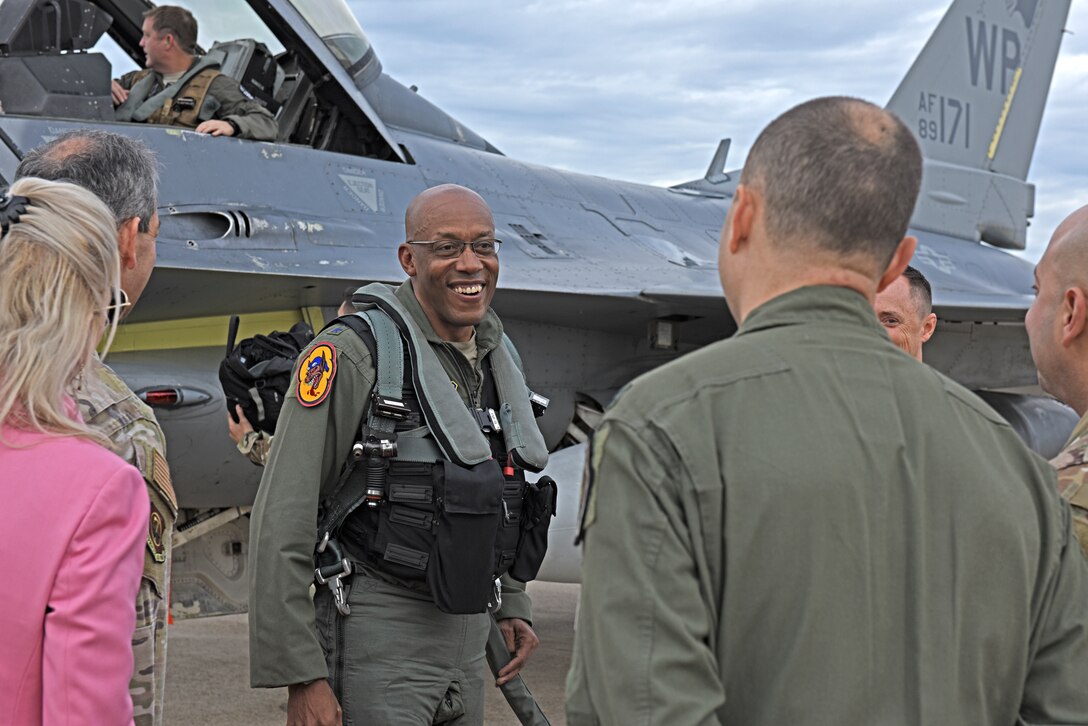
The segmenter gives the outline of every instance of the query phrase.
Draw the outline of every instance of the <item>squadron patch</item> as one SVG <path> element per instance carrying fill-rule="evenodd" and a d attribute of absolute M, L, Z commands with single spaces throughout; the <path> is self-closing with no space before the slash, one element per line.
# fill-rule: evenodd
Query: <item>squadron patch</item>
<path fill-rule="evenodd" d="M 316 346 L 307 354 L 298 368 L 297 397 L 301 405 L 311 407 L 320 404 L 328 395 L 335 372 L 336 360 L 336 352 L 332 345 L 324 342 Z"/>
<path fill-rule="evenodd" d="M 150 552 L 155 561 L 159 563 L 165 562 L 165 547 L 163 539 L 165 528 L 165 521 L 162 515 L 154 504 L 150 504 L 150 512 L 147 545 Z"/>

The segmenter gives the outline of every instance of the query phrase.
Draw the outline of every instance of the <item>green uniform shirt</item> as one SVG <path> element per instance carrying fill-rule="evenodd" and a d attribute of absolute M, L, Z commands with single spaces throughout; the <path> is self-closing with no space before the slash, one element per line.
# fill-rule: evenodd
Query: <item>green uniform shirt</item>
<path fill-rule="evenodd" d="M 1072 537 L 1069 509 L 1057 496 L 1052 468 L 1025 448 L 1011 428 L 973 394 L 898 350 L 888 339 L 864 297 L 843 287 L 806 287 L 783 295 L 754 310 L 734 337 L 691 354 L 635 380 L 609 410 L 592 446 L 580 612 L 567 694 L 569 724 L 704 724 L 950 725 L 1034 723 L 1088 724 L 1088 568 Z"/>
<path fill-rule="evenodd" d="M 319 501 L 329 494 L 359 432 L 376 374 L 374 363 L 365 344 L 351 329 L 339 324 L 320 333 L 302 355 L 323 342 L 336 350 L 336 368 L 326 400 L 315 406 L 303 407 L 295 395 L 297 375 L 293 376 L 252 513 L 249 604 L 251 684 L 255 687 L 283 686 L 327 677 L 326 663 L 315 628 L 315 611 L 308 591 L 313 578 L 313 562 Z M 397 288 L 396 295 L 421 328 L 466 405 L 481 405 L 483 378 L 481 366 L 488 354 L 502 343 L 502 325 L 490 309 L 476 330 L 479 360 L 473 368 L 459 351 L 436 335 L 416 299 L 410 281 Z M 504 577 L 503 607 L 497 617 L 531 620 L 531 607 L 523 585 Z"/>
<path fill-rule="evenodd" d="M 1057 471 L 1059 493 L 1071 502 L 1076 533 L 1084 553 L 1088 557 L 1088 413 L 1078 423 L 1065 447 L 1051 462 Z"/>

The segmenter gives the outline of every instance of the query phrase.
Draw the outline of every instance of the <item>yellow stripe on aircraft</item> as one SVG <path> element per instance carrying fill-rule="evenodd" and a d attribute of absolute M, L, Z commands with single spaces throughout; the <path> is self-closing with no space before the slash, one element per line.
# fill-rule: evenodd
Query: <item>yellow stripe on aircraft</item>
<path fill-rule="evenodd" d="M 111 350 L 114 353 L 205 347 L 225 347 L 228 332 L 230 316 L 222 315 L 162 321 L 126 324 L 119 325 Z M 240 322 L 237 341 L 258 334 L 266 334 L 274 330 L 285 331 L 298 322 L 305 320 L 317 331 L 324 325 L 320 306 L 299 309 L 245 314 L 239 316 Z"/>
<path fill-rule="evenodd" d="M 1016 71 L 1005 100 L 1003 109 L 988 151 L 988 158 L 991 162 L 994 159 L 1005 125 L 1011 106 L 1015 94 L 1022 74 L 1022 67 L 1018 67 Z"/>

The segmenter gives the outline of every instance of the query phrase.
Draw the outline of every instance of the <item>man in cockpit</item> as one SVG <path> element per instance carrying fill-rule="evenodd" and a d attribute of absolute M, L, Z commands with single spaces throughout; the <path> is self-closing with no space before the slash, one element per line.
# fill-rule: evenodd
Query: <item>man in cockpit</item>
<path fill-rule="evenodd" d="M 277 124 L 272 114 L 234 79 L 221 73 L 218 60 L 209 56 L 196 56 L 197 22 L 189 11 L 181 7 L 164 5 L 145 12 L 140 45 L 146 55 L 146 69 L 128 73 L 111 83 L 116 120 L 182 126 L 215 136 L 228 136 L 267 141 L 276 140 Z"/>

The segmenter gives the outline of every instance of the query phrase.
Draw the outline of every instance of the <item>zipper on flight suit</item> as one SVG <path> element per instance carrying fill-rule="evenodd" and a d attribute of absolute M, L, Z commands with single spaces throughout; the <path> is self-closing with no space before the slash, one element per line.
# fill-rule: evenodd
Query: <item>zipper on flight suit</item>
<path fill-rule="evenodd" d="M 453 359 L 455 365 L 465 381 L 472 384 L 467 392 L 469 397 L 470 408 L 481 408 L 483 378 L 482 371 L 478 375 L 476 370 L 469 367 L 466 357 L 448 342 L 444 342 L 444 348 Z M 477 368 L 482 364 L 482 356 L 477 348 Z"/>

